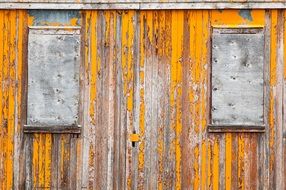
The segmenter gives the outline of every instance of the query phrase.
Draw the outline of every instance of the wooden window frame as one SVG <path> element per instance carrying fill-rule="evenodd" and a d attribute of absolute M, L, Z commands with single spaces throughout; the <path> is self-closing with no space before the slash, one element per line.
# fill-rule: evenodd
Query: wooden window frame
<path fill-rule="evenodd" d="M 211 30 L 210 43 L 209 47 L 210 51 L 209 68 L 209 72 L 208 81 L 209 81 L 208 88 L 208 121 L 207 119 L 208 127 L 208 132 L 215 133 L 224 133 L 229 132 L 233 133 L 242 132 L 260 133 L 265 132 L 265 129 L 268 125 L 269 101 L 268 99 L 270 90 L 269 89 L 269 76 L 270 72 L 269 68 L 270 60 L 270 32 L 268 28 L 260 27 L 242 27 L 238 28 L 218 27 L 213 27 Z M 257 30 L 262 30 L 264 34 L 264 54 L 263 75 L 263 125 L 235 125 L 213 124 L 211 123 L 212 119 L 211 113 L 212 103 L 212 35 L 214 29 L 223 30 L 235 30 L 239 35 L 239 31 L 247 30 L 251 31 L 252 29 Z"/>
<path fill-rule="evenodd" d="M 83 54 L 82 50 L 83 44 L 81 33 L 81 27 L 65 26 L 29 26 L 26 35 L 25 40 L 25 51 L 23 51 L 24 56 L 23 71 L 24 69 L 23 78 L 23 92 L 22 103 L 23 101 L 22 110 L 22 119 L 24 124 L 23 127 L 23 133 L 41 133 L 62 134 L 66 134 L 64 133 L 73 134 L 80 134 L 82 129 L 83 119 L 83 113 L 84 81 L 83 83 L 84 75 L 84 67 Z M 77 121 L 79 121 L 77 125 L 72 124 L 72 125 L 29 125 L 27 124 L 28 100 L 28 42 L 29 30 L 63 30 L 70 31 L 79 32 L 81 42 L 79 46 L 80 50 L 79 81 L 79 88 L 78 117 Z"/>

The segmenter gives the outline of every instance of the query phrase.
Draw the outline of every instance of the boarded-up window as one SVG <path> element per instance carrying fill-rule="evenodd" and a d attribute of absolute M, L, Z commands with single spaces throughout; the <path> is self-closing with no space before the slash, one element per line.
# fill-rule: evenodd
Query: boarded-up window
<path fill-rule="evenodd" d="M 264 123 L 264 34 L 262 29 L 213 29 L 212 44 L 212 57 L 211 88 L 211 126 L 223 127 L 263 127 Z"/>
<path fill-rule="evenodd" d="M 28 85 L 27 108 L 27 124 L 33 126 L 44 126 L 78 125 L 79 103 L 80 96 L 79 83 L 80 55 L 80 33 L 79 29 L 39 28 L 29 28 L 28 49 Z"/>

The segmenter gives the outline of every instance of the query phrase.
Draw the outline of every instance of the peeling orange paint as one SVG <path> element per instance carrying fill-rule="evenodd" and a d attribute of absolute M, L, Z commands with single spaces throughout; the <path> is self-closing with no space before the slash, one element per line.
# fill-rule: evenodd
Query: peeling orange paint
<path fill-rule="evenodd" d="M 263 10 L 251 10 L 252 21 L 245 18 L 240 15 L 239 10 L 215 10 L 213 11 L 212 12 L 212 26 L 217 27 L 264 27 L 265 19 L 265 11 Z"/>
<path fill-rule="evenodd" d="M 226 158 L 225 163 L 225 183 L 226 187 L 225 188 L 226 190 L 230 190 L 231 188 L 231 179 L 232 175 L 231 176 L 232 167 L 231 169 L 232 164 L 231 166 L 232 154 L 232 138 L 231 134 L 227 133 L 229 134 L 226 134 L 225 141 L 225 160 Z"/>
<path fill-rule="evenodd" d="M 82 136 L 68 138 L 68 135 L 60 135 L 58 155 L 58 171 L 54 171 L 52 158 L 55 136 L 51 134 L 39 134 L 31 135 L 32 143 L 32 157 L 31 164 L 33 188 L 51 188 L 54 173 L 59 176 L 62 185 L 73 182 L 66 182 L 67 163 L 73 154 L 69 148 L 70 139 L 76 140 L 77 170 L 76 176 L 79 182 L 86 175 L 88 183 L 87 187 L 91 189 L 97 187 L 96 170 L 97 147 L 95 130 L 98 125 L 97 111 L 98 95 L 102 91 L 97 86 L 101 76 L 101 71 L 105 66 L 106 62 L 113 61 L 122 71 L 122 75 L 118 79 L 123 84 L 122 109 L 122 120 L 126 121 L 126 134 L 123 138 L 126 142 L 126 172 L 123 180 L 126 184 L 126 189 L 131 189 L 135 186 L 139 189 L 143 189 L 149 185 L 148 179 L 152 178 L 148 172 L 149 167 L 146 163 L 152 158 L 144 156 L 149 149 L 155 149 L 157 165 L 156 172 L 156 180 L 157 189 L 182 189 L 182 185 L 186 179 L 193 189 L 230 189 L 234 187 L 241 190 L 252 186 L 250 180 L 245 178 L 250 175 L 247 163 L 266 171 L 267 167 L 270 176 L 275 176 L 276 140 L 277 133 L 276 128 L 277 123 L 276 90 L 281 87 L 277 78 L 277 44 L 279 40 L 277 34 L 278 10 L 270 10 L 271 17 L 270 36 L 270 89 L 268 102 L 268 125 L 265 134 L 253 135 L 252 139 L 266 146 L 261 148 L 259 143 L 256 152 L 269 159 L 269 163 L 260 167 L 260 159 L 250 153 L 250 148 L 246 144 L 250 135 L 237 134 L 237 141 L 236 136 L 229 133 L 223 134 L 211 134 L 207 132 L 208 108 L 208 75 L 210 63 L 210 50 L 208 46 L 210 38 L 211 27 L 265 27 L 265 10 L 249 10 L 251 19 L 241 14 L 240 10 L 172 10 L 159 12 L 151 11 L 82 11 L 86 18 L 82 24 L 80 18 L 72 18 L 67 25 L 72 26 L 83 25 L 83 62 L 88 81 L 86 85 L 87 108 L 89 132 L 93 134 L 86 137 L 89 144 L 88 158 L 81 159 L 84 142 Z M 22 66 L 26 59 L 26 48 L 24 43 L 16 43 L 24 41 L 27 21 L 29 26 L 34 26 L 34 17 L 28 15 L 26 11 L 2 11 L 0 13 L 0 51 L 0 82 L 2 90 L 0 92 L 0 120 L 2 124 L 0 131 L 0 189 L 12 189 L 15 180 L 13 174 L 15 163 L 14 153 L 16 149 L 14 143 L 14 135 L 19 134 L 22 126 L 21 120 L 22 88 L 17 82 L 21 81 L 25 71 Z M 150 105 L 145 100 L 150 95 L 145 86 L 152 85 L 146 78 L 150 74 L 145 65 L 153 64 L 154 59 L 161 68 L 166 67 L 166 73 L 158 79 L 164 81 L 168 105 L 164 105 L 164 113 L 157 116 L 169 119 L 159 126 L 152 126 L 157 130 L 158 136 L 154 137 L 155 147 L 151 147 L 146 136 L 146 121 Z M 102 48 L 110 48 L 110 41 L 117 36 L 111 31 L 121 31 L 120 43 L 111 57 L 104 62 L 99 55 Z M 184 177 L 182 173 L 183 165 L 182 160 L 184 145 L 182 140 L 183 132 L 187 133 L 185 141 L 192 151 L 188 153 L 190 161 L 190 176 Z M 186 46 L 190 46 L 184 62 L 188 67 L 188 75 L 185 79 L 182 61 L 183 51 Z M 139 46 L 139 68 L 135 68 L 135 45 Z M 138 72 L 140 86 L 137 95 L 134 87 L 135 73 Z M 87 160 L 88 175 L 80 173 L 82 163 Z M 40 24 L 51 26 L 62 26 L 57 22 L 44 22 Z M 139 112 L 138 126 L 134 123 L 135 112 Z M 104 32 L 100 31 L 101 23 L 100 17 L 104 18 Z M 136 147 L 131 147 L 130 141 L 139 141 Z M 184 103 L 189 103 L 186 107 L 188 115 L 184 113 L 183 107 Z M 185 45 L 183 40 L 189 36 L 189 44 Z M 254 174 L 259 177 L 255 181 L 264 183 L 258 174 Z M 135 102 L 136 96 L 140 99 L 137 108 Z M 188 124 L 183 123 L 184 117 L 188 117 Z M 120 20 L 120 24 L 114 23 L 114 29 L 111 23 Z M 105 47 L 98 47 L 102 40 Z M 137 126 L 136 135 L 131 135 Z M 284 78 L 286 78 L 286 69 L 284 68 Z M 186 79 L 186 86 L 181 86 Z M 181 97 L 186 93 L 186 100 Z M 98 35 L 98 31 L 102 32 L 102 36 Z M 15 110 L 16 105 L 18 111 L 17 116 Z M 223 167 L 221 159 L 225 159 Z M 149 50 L 146 43 L 153 49 Z M 262 152 L 269 150 L 269 154 Z M 137 159 L 137 166 L 133 161 Z M 159 75 L 157 72 L 151 75 Z M 245 161 L 251 157 L 251 161 Z M 151 59 L 147 56 L 156 57 Z M 237 176 L 233 176 L 237 171 Z M 137 18 L 139 22 L 135 23 Z"/>

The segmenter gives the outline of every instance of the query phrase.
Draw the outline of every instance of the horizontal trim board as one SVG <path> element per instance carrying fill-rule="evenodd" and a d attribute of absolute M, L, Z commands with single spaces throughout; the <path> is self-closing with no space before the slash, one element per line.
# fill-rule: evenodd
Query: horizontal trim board
<path fill-rule="evenodd" d="M 80 125 L 74 126 L 69 126 L 71 125 L 65 126 L 40 126 L 28 125 L 24 125 L 24 133 L 43 133 L 60 134 L 77 134 L 81 133 L 81 127 Z"/>
<path fill-rule="evenodd" d="M 249 132 L 253 133 L 254 132 L 258 133 L 265 132 L 265 126 L 263 125 L 208 125 L 208 132 L 217 133 L 224 133 L 228 132 L 235 133 L 245 132 Z"/>
<path fill-rule="evenodd" d="M 0 9 L 44 9 L 67 10 L 115 10 L 113 9 L 121 10 L 161 10 L 161 9 L 165 10 L 186 9 L 286 9 L 286 2 L 246 2 L 242 3 L 236 2 L 163 2 L 157 2 L 129 2 L 123 3 L 119 2 L 101 3 L 58 3 L 54 2 L 46 3 L 35 3 L 37 2 L 29 3 L 14 3 L 0 2 Z"/>

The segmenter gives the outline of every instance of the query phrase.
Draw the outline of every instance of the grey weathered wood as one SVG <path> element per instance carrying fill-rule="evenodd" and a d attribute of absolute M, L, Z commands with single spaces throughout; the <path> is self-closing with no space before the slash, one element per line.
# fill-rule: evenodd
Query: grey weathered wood
<path fill-rule="evenodd" d="M 134 107 L 133 114 L 133 133 L 139 133 L 139 129 L 140 111 L 140 56 L 140 27 L 139 18 L 140 15 L 137 11 L 132 22 L 132 26 L 134 29 L 134 58 L 134 82 L 133 86 L 134 90 L 134 104 L 133 109 Z M 133 181 L 132 185 L 132 189 L 138 189 L 138 160 L 138 155 L 137 157 L 139 150 L 138 143 L 134 143 L 136 144 L 132 146 L 132 161 L 133 165 L 132 170 L 132 181 Z"/>
<path fill-rule="evenodd" d="M 63 126 L 64 125 L 56 126 L 40 126 L 28 125 L 24 125 L 23 130 L 24 133 L 80 133 L 81 131 L 81 126 L 76 125 L 76 126 L 71 125 Z"/>
<path fill-rule="evenodd" d="M 257 30 L 257 34 L 252 31 L 247 31 L 241 34 L 234 30 L 233 32 L 222 29 L 214 29 L 212 41 L 212 92 L 211 103 L 212 101 L 211 123 L 217 125 L 262 125 L 264 122 L 263 118 L 264 86 L 263 74 L 264 54 L 264 37 L 263 30 Z"/>
<path fill-rule="evenodd" d="M 31 134 L 24 136 L 24 146 L 25 160 L 24 164 L 25 164 L 24 168 L 25 174 L 25 185 L 26 189 L 32 189 L 33 185 L 32 167 L 32 157 L 33 151 L 32 153 L 33 147 L 33 135 L 29 135 Z"/>
<path fill-rule="evenodd" d="M 265 1 L 260 2 L 250 1 L 246 2 L 232 1 L 219 1 L 215 2 L 205 1 L 190 1 L 188 2 L 184 1 L 172 2 L 174 1 L 166 2 L 150 2 L 138 1 L 134 0 L 133 2 L 131 1 L 123 2 L 119 1 L 107 2 L 91 2 L 87 3 L 69 2 L 54 2 L 52 1 L 43 3 L 35 1 L 36 2 L 6 2 L 0 1 L 0 9 L 45 9 L 52 10 L 50 9 L 63 10 L 88 10 L 92 9 L 97 10 L 111 10 L 115 9 L 128 10 L 156 10 L 193 9 L 255 9 L 281 9 L 286 8 L 286 4 L 282 1 Z"/>
<path fill-rule="evenodd" d="M 88 79 L 89 77 L 88 73 L 86 73 L 87 68 L 85 67 L 89 67 L 90 63 L 90 55 L 86 55 L 85 52 L 90 52 L 90 33 L 85 33 L 85 29 L 89 31 L 90 31 L 89 25 L 89 21 L 91 21 L 85 18 L 89 16 L 86 13 L 82 14 L 82 26 L 83 30 L 82 41 L 82 58 L 81 71 L 82 85 L 84 89 L 83 88 L 81 97 L 82 107 L 82 123 L 83 121 L 85 128 L 84 126 L 82 131 L 81 148 L 81 153 L 76 162 L 80 165 L 77 168 L 77 187 L 76 189 L 88 188 L 88 176 L 92 174 L 90 173 L 89 172 L 89 166 L 88 159 L 89 161 L 90 142 L 88 142 L 94 140 L 89 138 L 89 135 L 91 135 L 94 133 L 89 129 L 92 127 L 89 122 L 89 114 L 88 116 L 89 108 L 89 102 L 86 100 L 89 100 L 90 87 L 90 83 Z M 95 170 L 92 168 L 90 168 L 90 170 Z"/>
<path fill-rule="evenodd" d="M 115 58 L 117 63 L 115 70 L 116 75 L 115 106 L 116 119 L 115 120 L 115 126 L 117 137 L 115 137 L 115 141 L 119 145 L 115 145 L 115 151 L 116 157 L 114 173 L 118 179 L 117 183 L 113 184 L 115 189 L 127 189 L 126 168 L 126 156 L 127 150 L 126 148 L 128 143 L 126 138 L 127 136 L 127 132 L 126 128 L 127 124 L 126 111 L 126 100 L 123 93 L 123 74 L 124 76 L 122 65 L 122 53 L 124 50 L 121 37 L 123 35 L 122 30 L 122 13 L 117 16 L 117 21 L 116 28 L 117 32 L 116 39 L 116 51 L 117 49 L 116 58 Z"/>
<path fill-rule="evenodd" d="M 229 132 L 240 132 L 238 133 L 245 132 L 265 132 L 265 126 L 263 125 L 259 126 L 249 125 L 209 125 L 208 127 L 208 131 L 211 132 L 224 132 L 222 133 Z"/>
<path fill-rule="evenodd" d="M 284 34 L 284 26 L 285 20 L 283 23 L 284 14 L 284 10 L 278 12 L 277 33 L 277 55 L 276 53 L 277 65 L 276 69 L 277 77 L 277 83 L 275 89 L 276 98 L 275 99 L 275 122 L 276 143 L 275 152 L 276 156 L 275 157 L 275 167 L 276 165 L 275 172 L 275 183 L 274 181 L 276 188 L 286 189 L 284 187 L 284 181 L 283 183 L 285 177 L 283 175 L 284 171 L 283 164 L 283 110 L 283 97 L 283 83 L 284 77 L 283 79 L 284 61 Z"/>
<path fill-rule="evenodd" d="M 264 119 L 266 128 L 265 133 L 265 135 L 263 135 L 259 136 L 258 141 L 258 154 L 257 156 L 259 160 L 258 163 L 259 163 L 258 170 L 258 181 L 259 181 L 258 185 L 258 189 L 269 189 L 269 175 L 270 173 L 268 172 L 269 168 L 269 135 L 269 115 L 270 107 L 269 109 L 270 101 L 270 78 L 271 74 L 270 70 L 271 52 L 270 46 L 271 48 L 271 12 L 267 10 L 265 13 L 265 47 L 264 45 L 265 52 L 264 77 L 265 87 L 264 85 L 265 100 Z"/>
<path fill-rule="evenodd" d="M 27 124 L 32 125 L 44 126 L 51 125 L 63 125 L 76 124 L 78 123 L 79 99 L 79 78 L 80 56 L 80 37 L 78 28 L 73 31 L 57 28 L 46 28 L 42 29 L 36 28 L 32 28 L 29 30 L 28 53 L 28 83 Z"/>

